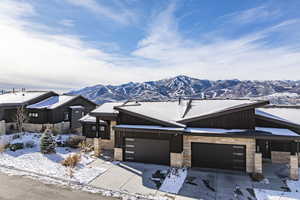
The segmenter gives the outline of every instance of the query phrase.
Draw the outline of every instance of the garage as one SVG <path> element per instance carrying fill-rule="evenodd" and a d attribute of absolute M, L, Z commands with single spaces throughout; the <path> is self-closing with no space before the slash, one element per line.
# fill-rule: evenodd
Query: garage
<path fill-rule="evenodd" d="M 246 169 L 246 145 L 235 145 L 223 144 L 201 143 L 192 143 L 192 167 L 209 168 L 213 168 L 230 170 L 245 171 Z"/>
<path fill-rule="evenodd" d="M 170 163 L 170 145 L 169 140 L 148 139 L 140 138 L 125 138 L 124 156 L 124 160 L 127 161 L 149 163 L 167 165 L 171 164 Z"/>

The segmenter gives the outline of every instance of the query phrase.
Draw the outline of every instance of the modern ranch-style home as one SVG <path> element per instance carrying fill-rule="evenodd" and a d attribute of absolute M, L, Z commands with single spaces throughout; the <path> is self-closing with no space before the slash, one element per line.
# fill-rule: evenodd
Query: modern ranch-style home
<path fill-rule="evenodd" d="M 104 149 L 114 149 L 114 156 L 116 160 L 161 164 L 176 167 L 210 168 L 243 171 L 249 173 L 263 173 L 263 163 L 288 163 L 291 179 L 298 179 L 298 160 L 300 124 L 269 113 L 269 108 L 263 107 L 269 104 L 268 101 L 213 99 L 193 99 L 162 102 L 140 102 L 106 103 L 91 112 L 90 115 L 95 117 L 96 133 L 101 139 L 97 140 Z M 106 130 L 101 132 L 99 126 L 102 122 L 106 122 Z"/>
<path fill-rule="evenodd" d="M 80 133 L 81 124 L 78 120 L 86 114 L 96 108 L 97 105 L 91 101 L 81 96 L 61 95 L 51 91 L 26 91 L 25 90 L 18 92 L 11 92 L 0 95 L 0 108 L 1 134 L 14 131 L 16 128 L 16 117 L 18 108 L 23 106 L 26 119 L 24 125 L 25 131 L 39 131 L 45 126 L 56 129 L 59 132 L 63 132 L 77 129 Z"/>

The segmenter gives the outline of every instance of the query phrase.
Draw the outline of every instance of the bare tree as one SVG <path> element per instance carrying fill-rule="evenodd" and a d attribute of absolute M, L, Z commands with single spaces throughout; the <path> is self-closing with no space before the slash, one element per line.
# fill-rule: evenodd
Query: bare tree
<path fill-rule="evenodd" d="M 23 132 L 24 130 L 24 123 L 27 122 L 28 118 L 27 114 L 23 105 L 17 108 L 16 119 L 17 130 L 20 132 Z"/>

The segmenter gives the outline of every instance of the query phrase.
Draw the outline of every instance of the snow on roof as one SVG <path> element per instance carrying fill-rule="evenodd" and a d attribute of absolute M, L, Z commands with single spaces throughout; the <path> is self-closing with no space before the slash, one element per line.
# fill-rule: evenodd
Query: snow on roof
<path fill-rule="evenodd" d="M 118 113 L 118 111 L 114 109 L 115 106 L 119 106 L 125 103 L 123 102 L 107 102 L 109 103 L 105 103 L 99 106 L 90 113 L 94 113 Z"/>
<path fill-rule="evenodd" d="M 191 104 L 192 107 L 191 108 L 184 118 L 185 119 L 193 118 L 195 117 L 202 116 L 218 112 L 232 108 L 239 106 L 246 106 L 257 102 L 258 101 L 244 100 L 193 100 Z"/>
<path fill-rule="evenodd" d="M 284 136 L 295 136 L 299 137 L 300 135 L 288 129 L 280 128 L 274 128 L 260 127 L 256 127 L 257 132 L 258 131 L 262 131 L 270 133 L 273 135 Z"/>
<path fill-rule="evenodd" d="M 27 108 L 36 109 L 54 109 L 72 100 L 78 96 L 65 95 L 61 95 L 59 96 L 53 96 L 35 104 L 34 104 L 27 106 Z"/>
<path fill-rule="evenodd" d="M 268 108 L 262 108 L 256 109 L 256 110 L 255 114 L 266 117 L 278 120 L 296 124 L 300 125 L 300 109 L 296 108 L 281 108 L 272 107 Z"/>
<path fill-rule="evenodd" d="M 182 100 L 180 105 L 178 101 L 154 102 L 139 102 L 135 105 L 130 105 L 125 104 L 119 107 L 128 111 L 146 116 L 151 118 L 156 119 L 176 125 L 181 126 L 185 126 L 178 122 L 182 120 L 203 116 L 214 113 L 237 107 L 238 106 L 245 106 L 253 104 L 259 101 L 243 100 L 193 100 L 191 103 L 191 108 L 187 112 L 185 116 L 183 116 L 189 103 L 189 100 Z"/>
<path fill-rule="evenodd" d="M 96 117 L 92 116 L 88 114 L 79 119 L 79 121 L 83 122 L 87 122 L 96 123 Z M 106 123 L 104 121 L 100 120 L 100 123 Z"/>
<path fill-rule="evenodd" d="M 41 91 L 34 92 L 32 91 L 26 91 L 24 92 L 13 92 L 2 94 L 0 96 L 0 104 L 20 104 L 25 103 L 29 101 L 47 93 L 49 92 Z"/>

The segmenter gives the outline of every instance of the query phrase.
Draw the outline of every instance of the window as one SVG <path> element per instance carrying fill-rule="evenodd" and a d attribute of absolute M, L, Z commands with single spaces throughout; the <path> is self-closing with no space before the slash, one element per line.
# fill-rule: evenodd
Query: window
<path fill-rule="evenodd" d="M 92 126 L 92 131 L 96 131 L 96 126 Z"/>
<path fill-rule="evenodd" d="M 100 131 L 105 131 L 105 127 L 104 126 L 100 126 Z"/>
<path fill-rule="evenodd" d="M 38 118 L 38 113 L 29 113 L 29 115 L 28 113 L 29 117 L 36 118 Z"/>
<path fill-rule="evenodd" d="M 67 112 L 65 113 L 64 114 L 64 120 L 67 121 L 69 120 L 69 113 Z"/>

